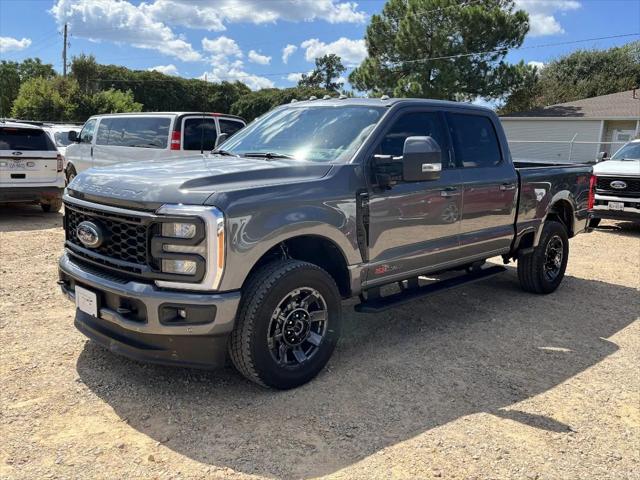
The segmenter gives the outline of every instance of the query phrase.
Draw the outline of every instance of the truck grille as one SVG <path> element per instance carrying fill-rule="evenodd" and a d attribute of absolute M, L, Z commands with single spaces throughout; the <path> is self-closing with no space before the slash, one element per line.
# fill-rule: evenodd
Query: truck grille
<path fill-rule="evenodd" d="M 597 176 L 597 185 L 596 187 L 599 192 L 604 192 L 618 196 L 635 196 L 640 195 L 640 178 L 628 177 L 613 177 Z M 618 181 L 626 184 L 626 188 L 613 188 L 610 183 Z"/>
<path fill-rule="evenodd" d="M 140 218 L 132 215 L 121 215 L 65 203 L 65 232 L 67 245 L 76 255 L 107 267 L 127 272 L 141 274 L 149 269 L 149 249 L 150 225 Z M 78 225 L 84 221 L 90 221 L 98 225 L 104 234 L 105 238 L 102 244 L 96 248 L 88 249 L 78 238 L 76 232 Z"/>

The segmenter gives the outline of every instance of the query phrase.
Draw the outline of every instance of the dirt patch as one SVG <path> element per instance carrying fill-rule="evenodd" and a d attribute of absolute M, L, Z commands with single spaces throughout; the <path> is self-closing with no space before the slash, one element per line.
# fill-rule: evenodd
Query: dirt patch
<path fill-rule="evenodd" d="M 572 239 L 568 275 L 559 291 L 546 297 L 527 294 L 519 290 L 515 271 L 379 315 L 355 314 L 350 303 L 345 303 L 345 333 L 328 367 L 316 380 L 292 392 L 266 391 L 248 382 L 231 369 L 209 372 L 144 365 L 118 357 L 90 343 L 73 328 L 73 308 L 57 289 L 57 261 L 62 245 L 61 215 L 44 214 L 36 207 L 0 207 L 0 370 L 2 374 L 0 432 L 0 476 L 4 478 L 305 478 L 327 475 L 335 478 L 560 479 L 640 479 L 640 321 L 640 229 L 627 223 L 606 222 L 603 229 Z"/>

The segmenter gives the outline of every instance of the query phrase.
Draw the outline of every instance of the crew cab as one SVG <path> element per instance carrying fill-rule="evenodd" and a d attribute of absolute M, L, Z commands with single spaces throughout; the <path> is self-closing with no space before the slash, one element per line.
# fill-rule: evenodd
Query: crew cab
<path fill-rule="evenodd" d="M 548 295 L 559 287 L 567 266 L 570 238 L 587 230 L 593 185 L 590 165 L 513 163 L 498 116 L 489 109 L 459 103 L 413 99 L 338 99 L 297 102 L 273 109 L 224 143 L 209 157 L 198 156 L 178 162 L 160 161 L 128 163 L 81 173 L 68 187 L 65 197 L 65 251 L 59 262 L 60 286 L 76 306 L 75 326 L 85 335 L 115 352 L 138 360 L 208 368 L 223 365 L 228 355 L 239 372 L 260 385 L 281 389 L 296 387 L 312 379 L 326 364 L 340 337 L 342 300 L 359 296 L 358 312 L 375 313 L 446 289 L 489 278 L 506 270 L 502 265 L 484 263 L 490 257 L 501 256 L 505 263 L 516 259 L 519 281 L 525 291 Z"/>
<path fill-rule="evenodd" d="M 71 181 L 78 173 L 92 167 L 105 166 L 126 161 L 136 161 L 191 156 L 197 152 L 209 152 L 219 143 L 234 134 L 246 125 L 242 118 L 226 114 L 198 112 L 154 112 L 152 113 L 127 113 L 96 115 L 91 117 L 86 121 L 79 134 L 75 131 L 68 132 L 71 144 L 67 146 L 65 154 L 67 180 Z"/>
<path fill-rule="evenodd" d="M 636 139 L 624 145 L 609 159 L 597 163 L 594 167 L 594 174 L 597 178 L 593 216 L 589 226 L 597 226 L 601 219 L 626 220 L 640 222 L 640 139 Z"/>
<path fill-rule="evenodd" d="M 62 205 L 62 194 L 64 186 L 63 159 L 53 142 L 40 125 L 10 121 L 0 121 L 0 203 L 38 203 L 44 212 L 58 212 Z"/>

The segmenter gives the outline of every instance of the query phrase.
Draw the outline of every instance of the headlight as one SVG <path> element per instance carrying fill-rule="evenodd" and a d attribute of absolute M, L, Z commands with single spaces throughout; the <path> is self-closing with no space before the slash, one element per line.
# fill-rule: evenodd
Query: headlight
<path fill-rule="evenodd" d="M 224 218 L 222 212 L 214 207 L 179 205 L 165 205 L 157 211 L 160 227 L 151 241 L 151 253 L 158 271 L 156 283 L 159 287 L 198 290 L 216 290 L 219 286 L 224 268 L 225 251 L 225 239 Z"/>
<path fill-rule="evenodd" d="M 161 233 L 162 231 L 162 236 L 168 237 L 179 238 L 188 238 L 186 239 L 194 238 L 196 234 L 196 225 L 192 223 L 163 223 Z"/>

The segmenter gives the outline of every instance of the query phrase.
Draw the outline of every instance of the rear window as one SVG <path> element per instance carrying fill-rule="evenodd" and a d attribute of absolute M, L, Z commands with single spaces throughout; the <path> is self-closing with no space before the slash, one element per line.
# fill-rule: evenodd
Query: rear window
<path fill-rule="evenodd" d="M 453 143 L 456 160 L 457 164 L 466 168 L 483 167 L 492 167 L 498 165 L 501 161 L 501 153 L 495 130 L 490 119 L 480 115 L 456 114 L 449 114 L 449 124 L 451 136 Z"/>
<path fill-rule="evenodd" d="M 171 119 L 160 117 L 116 117 L 114 118 L 103 118 L 100 122 L 97 133 L 96 144 L 102 145 L 165 149 L 168 144 L 168 138 Z"/>
<path fill-rule="evenodd" d="M 5 127 L 0 129 L 0 150 L 31 151 L 46 151 L 55 150 L 55 147 L 44 130 L 37 129 Z"/>
<path fill-rule="evenodd" d="M 244 127 L 244 124 L 238 121 L 225 119 L 219 119 L 220 129 L 221 133 L 226 133 L 229 137 L 236 133 L 236 132 Z"/>
<path fill-rule="evenodd" d="M 215 120 L 211 118 L 199 118 L 188 118 L 184 121 L 183 146 L 183 150 L 212 151 L 215 147 L 217 135 Z"/>

